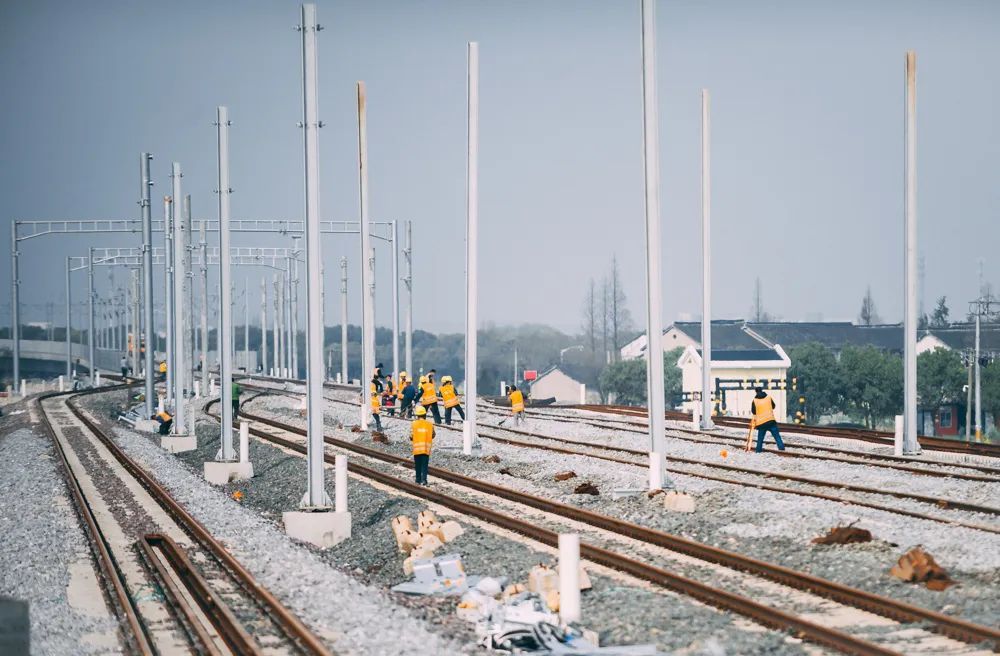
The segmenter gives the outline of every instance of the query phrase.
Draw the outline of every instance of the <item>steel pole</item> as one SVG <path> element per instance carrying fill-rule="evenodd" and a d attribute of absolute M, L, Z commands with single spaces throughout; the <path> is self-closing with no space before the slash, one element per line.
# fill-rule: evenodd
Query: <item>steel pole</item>
<path fill-rule="evenodd" d="M 12 389 L 14 394 L 19 394 L 20 386 L 20 309 L 19 286 L 19 254 L 17 240 L 17 221 L 11 221 L 11 228 L 12 305 L 11 331 L 13 366 L 13 380 Z"/>
<path fill-rule="evenodd" d="M 291 263 L 292 268 L 290 282 L 291 286 L 290 303 L 290 351 L 292 374 L 292 378 L 299 378 L 299 366 L 297 348 L 298 318 L 298 296 L 299 284 L 298 263 L 297 258 L 299 250 L 298 242 L 299 236 L 294 234 L 293 239 L 293 257 Z M 322 279 L 322 272 L 320 276 Z"/>
<path fill-rule="evenodd" d="M 88 345 L 89 369 L 89 377 L 91 386 L 95 386 L 95 374 L 96 368 L 95 361 L 95 297 L 94 276 L 93 247 L 90 247 L 88 255 Z"/>
<path fill-rule="evenodd" d="M 232 382 L 232 302 L 230 248 L 230 198 L 231 192 L 229 164 L 229 127 L 228 108 L 220 105 L 217 109 L 218 192 L 220 274 L 220 327 L 217 340 L 220 359 L 220 407 L 222 419 L 221 430 L 221 448 L 216 460 L 230 462 L 235 460 L 235 456 L 232 433 L 233 425 L 232 407 L 230 401 Z"/>
<path fill-rule="evenodd" d="M 347 326 L 348 318 L 348 298 L 347 294 L 348 274 L 348 263 L 346 257 L 342 257 L 340 262 L 341 268 L 341 374 L 343 384 L 349 384 L 348 351 L 348 330 Z"/>
<path fill-rule="evenodd" d="M 711 304 L 711 179 L 710 156 L 710 98 L 708 89 L 702 89 L 702 96 L 702 248 L 703 261 L 702 282 L 703 300 L 701 333 L 702 341 L 702 397 L 701 428 L 705 430 L 714 428 L 711 413 L 712 408 L 710 383 L 711 375 L 711 319 L 712 315 Z"/>
<path fill-rule="evenodd" d="M 650 489 L 662 488 L 665 478 L 663 470 L 665 443 L 664 373 L 662 339 L 662 271 L 659 172 L 658 106 L 656 90 L 655 0 L 642 0 L 641 13 L 643 123 L 647 280 L 647 389 L 651 451 L 650 466 Z"/>
<path fill-rule="evenodd" d="M 307 322 L 306 339 L 307 361 L 307 426 L 308 489 L 302 505 L 310 507 L 326 507 L 330 504 L 324 488 L 324 412 L 322 351 L 323 347 L 320 273 L 322 265 L 321 251 L 318 140 L 318 130 L 321 124 L 318 119 L 316 34 L 318 29 L 315 4 L 303 4 L 302 9 L 303 78 L 303 117 L 306 221 L 305 226 L 307 282 Z"/>
<path fill-rule="evenodd" d="M 155 408 L 154 401 L 155 389 L 154 385 L 155 371 L 154 365 L 155 335 L 153 304 L 153 264 L 152 227 L 150 193 L 152 182 L 150 175 L 150 163 L 152 156 L 148 153 L 140 153 L 140 205 L 142 217 L 142 237 L 143 313 L 144 335 L 141 339 L 137 337 L 137 348 L 145 342 L 144 363 L 145 417 L 151 417 Z"/>
<path fill-rule="evenodd" d="M 173 214 L 172 230 L 174 238 L 173 251 L 173 344 L 174 348 L 173 355 L 174 414 L 172 428 L 175 435 L 186 435 L 185 380 L 184 313 L 184 286 L 185 272 L 184 268 L 185 244 L 184 232 L 183 199 L 181 183 L 182 174 L 180 164 L 172 162 L 172 180 Z M 182 205 L 178 206 L 179 201 Z"/>
<path fill-rule="evenodd" d="M 274 304 L 272 316 L 272 346 L 273 374 L 278 377 L 281 377 L 280 364 L 281 361 L 280 356 L 280 341 L 281 343 L 279 324 L 280 326 L 280 279 L 279 274 L 276 274 L 272 283 L 274 290 Z"/>
<path fill-rule="evenodd" d="M 175 345 L 173 327 L 174 321 L 173 268 L 174 250 L 173 227 L 173 209 L 171 196 L 164 196 L 164 231 L 166 248 L 165 253 L 165 292 L 166 320 L 165 324 L 166 342 L 166 359 L 167 367 L 165 388 L 167 405 L 173 405 L 173 380 L 176 374 L 174 357 Z"/>
<path fill-rule="evenodd" d="M 405 366 L 411 377 L 413 373 L 412 350 L 412 329 L 413 306 L 412 281 L 412 221 L 407 220 L 405 227 L 406 237 L 404 251 L 404 257 L 406 265 L 406 276 L 404 279 L 407 295 L 407 305 L 405 321 Z"/>
<path fill-rule="evenodd" d="M 244 365 L 245 369 L 249 374 L 249 318 L 248 293 L 249 285 L 248 278 L 245 278 L 244 293 Z"/>
<path fill-rule="evenodd" d="M 139 307 L 140 297 L 140 285 L 141 269 L 134 269 L 133 274 L 132 287 L 133 291 L 132 298 L 132 368 L 134 377 L 140 376 L 140 349 L 141 319 Z"/>
<path fill-rule="evenodd" d="M 905 202 L 904 244 L 905 258 L 904 270 L 905 282 L 904 317 L 904 428 L 903 453 L 909 455 L 920 454 L 920 447 L 917 438 L 917 356 L 916 351 L 918 312 L 917 291 L 917 229 L 916 146 L 916 126 L 915 122 L 916 104 L 916 54 L 912 51 L 907 51 L 905 59 Z"/>
<path fill-rule="evenodd" d="M 476 415 L 477 379 L 478 277 L 478 158 L 479 134 L 479 55 L 477 42 L 468 42 L 467 53 L 467 228 L 466 251 L 466 296 L 465 355 L 465 387 L 466 417 L 463 423 L 463 453 L 471 456 L 473 444 L 477 439 Z"/>
<path fill-rule="evenodd" d="M 268 363 L 267 336 L 267 293 L 266 280 L 262 276 L 261 283 L 261 312 L 260 316 L 261 324 L 261 345 L 260 349 L 261 357 L 261 374 L 266 376 Z"/>
<path fill-rule="evenodd" d="M 194 246 L 192 223 L 191 194 L 186 194 L 184 198 L 184 212 L 183 235 L 184 241 L 183 258 L 184 276 L 182 282 L 182 290 L 184 301 L 183 323 L 185 366 L 183 373 L 184 387 L 188 394 L 193 394 L 194 381 L 195 337 L 196 332 L 193 321 L 194 313 L 194 280 L 192 251 Z"/>
<path fill-rule="evenodd" d="M 392 341 L 393 373 L 398 384 L 399 364 L 399 286 L 398 261 L 398 238 L 397 223 L 394 219 L 391 224 L 392 259 L 391 263 L 393 283 L 392 286 Z"/>
<path fill-rule="evenodd" d="M 209 390 L 209 372 L 208 349 L 209 330 L 208 325 L 208 266 L 207 233 L 206 222 L 201 220 L 200 231 L 201 269 L 201 299 L 200 316 L 201 338 L 201 383 L 202 393 L 207 397 Z"/>
<path fill-rule="evenodd" d="M 368 378 L 374 370 L 374 312 L 372 295 L 374 283 L 371 273 L 371 265 L 369 261 L 371 250 L 370 225 L 368 215 L 369 200 L 368 195 L 368 179 L 366 113 L 366 91 L 364 82 L 360 81 L 357 83 L 358 139 L 360 200 L 361 289 L 362 309 L 362 364 L 360 406 L 361 428 L 366 431 L 369 421 Z"/>
<path fill-rule="evenodd" d="M 71 258 L 66 257 L 66 274 L 65 278 L 66 284 L 66 375 L 67 382 L 72 381 L 72 340 L 71 291 Z"/>
<path fill-rule="evenodd" d="M 975 329 L 975 360 L 974 364 L 975 386 L 975 415 L 974 422 L 975 438 L 977 442 L 981 440 L 982 436 L 981 384 L 980 347 L 980 329 L 982 309 L 981 304 L 977 302 Z"/>

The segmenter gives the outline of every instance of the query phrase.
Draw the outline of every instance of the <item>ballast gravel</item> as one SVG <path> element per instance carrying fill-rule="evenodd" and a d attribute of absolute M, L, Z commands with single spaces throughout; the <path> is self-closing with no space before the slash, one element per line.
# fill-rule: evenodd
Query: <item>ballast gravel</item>
<path fill-rule="evenodd" d="M 88 541 L 76 514 L 51 439 L 39 425 L 12 430 L 0 429 L 0 580 L 0 595 L 29 601 L 31 653 L 37 655 L 117 654 L 121 651 L 117 636 L 117 622 L 106 608 L 100 594 Z"/>
<path fill-rule="evenodd" d="M 1000 619 L 1000 535 L 911 518 L 873 509 L 723 483 L 670 473 L 679 487 L 696 497 L 696 512 L 688 514 L 666 512 L 661 504 L 642 497 L 611 499 L 614 488 L 645 488 L 644 469 L 584 457 L 521 448 L 483 439 L 483 456 L 498 455 L 500 463 L 485 463 L 480 458 L 468 459 L 453 449 L 462 443 L 459 432 L 441 430 L 431 464 L 493 483 L 567 503 L 794 568 L 836 581 L 992 626 Z M 907 549 L 922 544 L 960 584 L 940 593 L 888 577 L 888 570 Z M 810 540 L 836 525 L 851 524 L 871 530 L 876 539 L 873 543 L 842 546 L 814 546 Z M 252 402 L 252 407 L 267 411 L 292 424 L 298 422 L 295 399 L 267 395 Z M 407 425 L 390 419 L 382 422 L 391 443 L 389 447 L 367 440 L 364 445 L 402 455 L 406 452 Z M 356 411 L 348 406 L 330 402 L 327 409 L 329 423 L 356 424 Z M 886 505 L 916 509 L 933 514 L 953 513 L 898 499 L 879 500 Z M 573 489 L 584 480 L 597 484 L 600 496 L 573 494 Z M 895 476 L 897 486 L 924 477 L 906 473 L 878 471 L 881 477 Z M 817 461 L 814 466 L 830 468 L 822 476 L 813 472 L 814 477 L 828 479 L 846 465 Z M 995 523 L 995 518 L 960 512 L 954 515 L 964 521 Z M 579 476 L 564 482 L 553 481 L 554 473 L 569 469 Z M 719 447 L 684 444 L 685 449 L 702 446 L 696 457 L 706 458 Z M 541 430 L 529 419 L 528 429 Z M 928 479 L 942 486 L 946 479 Z M 763 454 L 764 458 L 778 460 L 778 456 Z M 510 435 L 512 439 L 531 440 L 522 436 Z M 548 434 L 567 436 L 565 431 Z M 367 434 L 355 433 L 356 440 Z"/>
<path fill-rule="evenodd" d="M 256 477 L 211 490 L 200 478 L 201 463 L 214 457 L 218 447 L 218 423 L 205 418 L 198 423 L 199 449 L 172 456 L 161 451 L 152 439 L 120 428 L 116 432 L 123 447 L 148 467 L 194 515 L 231 546 L 236 556 L 307 623 L 339 637 L 332 644 L 338 653 L 483 653 L 474 646 L 472 627 L 454 615 L 456 598 L 412 597 L 387 592 L 387 588 L 406 579 L 388 520 L 398 514 L 416 515 L 428 503 L 389 492 L 353 478 L 348 487 L 354 534 L 352 539 L 323 552 L 292 543 L 280 530 L 280 513 L 297 505 L 304 491 L 305 463 L 302 457 L 253 439 L 250 451 Z M 818 651 L 780 633 L 766 630 L 683 597 L 594 574 L 594 589 L 583 595 L 583 611 L 587 626 L 600 632 L 602 644 L 656 643 L 668 653 L 711 654 L 722 644 L 728 654 L 804 654 Z M 459 552 L 469 574 L 504 575 L 523 582 L 533 564 L 555 562 L 551 553 L 483 528 L 462 517 L 456 517 L 467 532 L 442 552 Z M 95 413 L 110 416 L 107 400 L 87 399 Z M 236 490 L 243 494 L 241 505 L 230 498 Z M 327 479 L 328 494 L 333 495 L 332 474 Z"/>

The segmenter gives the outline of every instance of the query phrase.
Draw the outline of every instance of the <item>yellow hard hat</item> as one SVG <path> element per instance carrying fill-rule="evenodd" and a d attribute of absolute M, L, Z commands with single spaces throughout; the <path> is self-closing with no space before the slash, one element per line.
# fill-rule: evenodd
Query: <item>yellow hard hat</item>
<path fill-rule="evenodd" d="M 442 377 L 441 382 L 444 383 L 453 382 L 453 378 L 447 375 Z"/>
<path fill-rule="evenodd" d="M 402 371 L 401 373 L 400 371 L 399 378 L 401 379 L 405 379 L 408 377 L 408 373 L 406 371 Z"/>
<path fill-rule="evenodd" d="M 421 376 L 419 380 L 420 384 L 425 384 L 429 381 L 428 380 L 427 376 Z"/>
<path fill-rule="evenodd" d="M 417 405 L 414 411 L 417 416 L 426 416 L 427 412 L 426 410 L 423 406 Z"/>

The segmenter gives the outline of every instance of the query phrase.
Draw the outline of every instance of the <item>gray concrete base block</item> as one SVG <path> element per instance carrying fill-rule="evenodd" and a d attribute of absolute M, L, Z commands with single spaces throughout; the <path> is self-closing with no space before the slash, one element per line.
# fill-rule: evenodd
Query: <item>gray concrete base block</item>
<path fill-rule="evenodd" d="M 177 453 L 195 450 L 197 448 L 196 435 L 169 435 L 161 437 L 161 447 L 165 450 L 171 453 Z"/>
<path fill-rule="evenodd" d="M 25 601 L 0 596 L 0 654 L 7 654 L 11 656 L 30 656 L 30 635 L 29 604 Z"/>
<path fill-rule="evenodd" d="M 252 463 L 208 461 L 204 463 L 204 475 L 206 480 L 215 485 L 223 485 L 233 481 L 244 480 L 254 477 L 253 468 Z"/>
<path fill-rule="evenodd" d="M 315 511 L 287 511 L 282 515 L 286 533 L 291 538 L 312 544 L 322 549 L 329 548 L 351 537 L 351 512 Z"/>
<path fill-rule="evenodd" d="M 151 433 L 158 432 L 160 424 L 156 420 L 140 419 L 135 422 L 134 429 L 141 432 L 147 432 Z"/>

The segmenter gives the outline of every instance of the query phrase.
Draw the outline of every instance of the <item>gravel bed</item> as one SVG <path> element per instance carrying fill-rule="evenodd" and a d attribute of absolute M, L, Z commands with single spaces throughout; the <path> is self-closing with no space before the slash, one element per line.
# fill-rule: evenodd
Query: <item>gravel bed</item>
<path fill-rule="evenodd" d="M 5 419 L 0 435 L 0 539 L 0 594 L 28 601 L 31 627 L 31 653 L 48 655 L 109 654 L 122 653 L 117 637 L 117 621 L 100 600 L 86 607 L 70 602 L 70 588 L 93 591 L 83 583 L 91 572 L 96 573 L 88 541 L 72 504 L 72 498 L 64 480 L 54 446 L 40 425 L 33 429 L 15 426 L 12 420 L 27 414 Z"/>
<path fill-rule="evenodd" d="M 303 491 L 301 484 L 284 492 L 295 499 L 272 510 L 276 517 L 269 518 L 234 501 L 226 492 L 205 482 L 201 472 L 204 460 L 214 458 L 218 443 L 200 448 L 196 460 L 188 453 L 189 464 L 161 449 L 154 438 L 115 425 L 114 433 L 120 446 L 133 458 L 154 475 L 189 512 L 212 532 L 255 577 L 340 654 L 387 654 L 462 653 L 467 645 L 430 631 L 426 623 L 392 602 L 383 594 L 328 565 L 317 551 L 289 539 L 278 525 L 281 510 L 295 507 Z M 81 403 L 108 425 L 113 426 L 108 420 L 123 400 L 123 394 L 115 393 L 105 396 L 88 398 Z M 292 468 L 298 481 L 305 480 L 304 464 L 299 459 Z M 271 477 L 266 464 L 261 462 L 260 478 Z M 276 492 L 265 486 L 267 497 Z"/>
<path fill-rule="evenodd" d="M 696 496 L 697 511 L 692 514 L 669 513 L 644 498 L 613 500 L 609 494 L 616 487 L 645 487 L 645 475 L 642 469 L 587 458 L 512 447 L 483 439 L 484 455 L 498 455 L 500 463 L 486 463 L 440 447 L 460 447 L 460 433 L 441 430 L 432 465 L 600 512 L 806 571 L 823 577 L 993 626 L 1000 616 L 1000 536 L 854 506 L 725 484 L 672 473 L 678 486 Z M 886 574 L 889 568 L 906 549 L 921 544 L 961 583 L 940 593 L 897 581 Z M 871 530 L 876 540 L 868 544 L 828 547 L 813 545 L 810 541 L 833 526 L 852 523 Z M 257 410 L 265 408 L 293 424 L 298 422 L 295 399 L 266 395 L 252 402 Z M 404 456 L 408 432 L 405 424 L 389 420 L 383 423 L 392 444 L 388 447 L 366 440 L 366 444 Z M 327 424 L 354 424 L 356 415 L 351 407 L 329 403 Z M 571 493 L 583 479 L 594 483 L 602 494 L 596 497 Z M 555 482 L 551 475 L 560 470 L 574 470 L 579 476 L 566 482 Z M 499 469 L 509 469 L 512 475 L 501 474 Z M 353 439 L 364 439 L 364 434 L 355 433 Z M 977 522 L 983 518 L 963 513 Z M 911 480 L 923 477 L 904 475 Z M 892 500 L 893 506 L 904 501 Z"/>
<path fill-rule="evenodd" d="M 385 630 L 372 625 L 369 612 L 352 603 L 354 621 L 361 619 L 369 633 L 381 635 L 383 653 L 400 653 L 397 647 L 384 648 L 396 636 L 411 643 L 416 642 L 424 653 L 478 653 L 471 626 L 455 617 L 455 598 L 413 597 L 386 592 L 387 588 L 406 579 L 388 520 L 403 513 L 414 517 L 428 505 L 424 501 L 389 494 L 364 482 L 350 480 L 349 501 L 353 520 L 354 538 L 323 552 L 298 547 L 340 576 L 348 575 L 354 587 L 362 587 L 385 603 L 397 604 L 395 614 L 402 614 L 454 642 L 437 652 L 430 642 L 415 640 L 412 632 L 397 627 Z M 714 646 L 725 645 L 730 654 L 801 654 L 807 652 L 799 642 L 782 634 L 747 625 L 743 620 L 701 605 L 683 597 L 621 582 L 615 578 L 593 575 L 594 588 L 583 595 L 583 613 L 587 626 L 599 632 L 603 644 L 657 643 L 668 653 L 700 654 L 719 653 Z M 213 495 L 229 506 L 236 505 L 226 497 L 238 490 L 244 494 L 241 511 L 255 515 L 249 526 L 267 525 L 270 531 L 280 531 L 280 512 L 296 506 L 304 491 L 305 465 L 302 458 L 254 439 L 250 445 L 256 476 L 252 480 L 229 484 Z M 458 516 L 466 531 L 453 545 L 471 574 L 501 575 L 524 581 L 530 568 L 540 562 L 555 564 L 553 555 L 481 528 Z M 173 491 L 176 480 L 178 497 L 194 511 L 186 486 L 198 478 L 203 461 L 213 458 L 218 449 L 218 425 L 213 419 L 198 422 L 199 449 L 162 460 L 174 460 L 169 470 L 184 468 L 186 476 L 174 471 L 162 472 L 159 461 L 148 461 Z M 146 458 L 150 440 L 119 429 L 124 443 L 139 442 L 145 444 L 127 446 Z M 208 522 L 213 533 L 226 535 L 233 528 Z M 259 403 L 284 402 L 278 397 L 263 397 Z M 332 475 L 327 478 L 328 493 L 333 496 Z M 327 625 L 336 630 L 337 620 L 327 620 Z M 366 653 L 379 653 L 380 648 L 370 647 Z M 297 409 L 297 400 L 283 399 Z M 280 593 L 266 578 L 264 584 Z M 382 610 L 382 617 L 393 614 Z"/>

